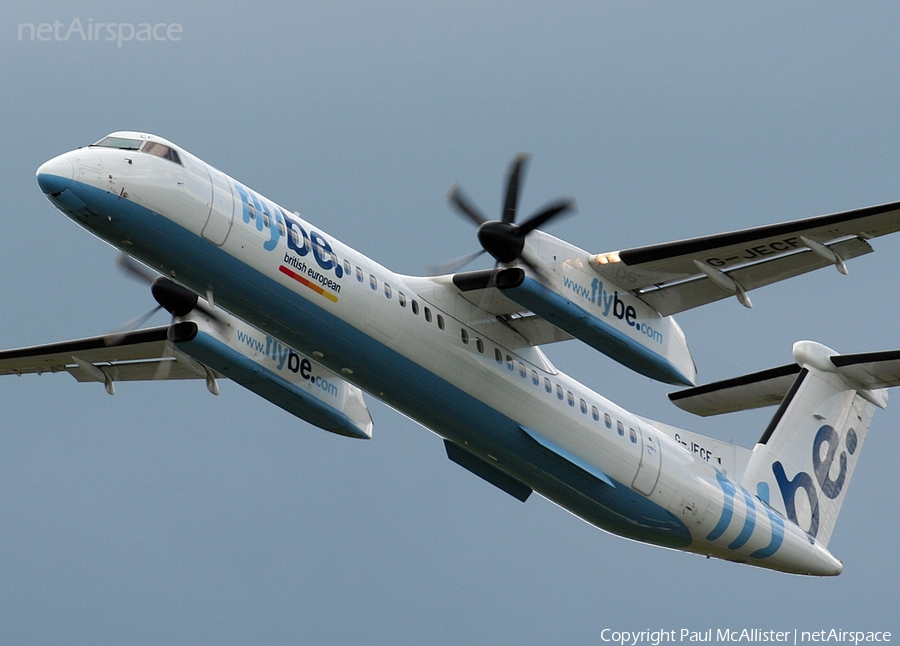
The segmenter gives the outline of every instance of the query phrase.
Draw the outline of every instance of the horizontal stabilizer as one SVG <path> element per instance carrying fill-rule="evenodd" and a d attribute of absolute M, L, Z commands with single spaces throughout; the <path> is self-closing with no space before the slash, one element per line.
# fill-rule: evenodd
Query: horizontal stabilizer
<path fill-rule="evenodd" d="M 800 367 L 794 363 L 783 366 L 675 392 L 668 395 L 673 404 L 686 411 L 704 417 L 780 404 L 800 371 Z"/>
<path fill-rule="evenodd" d="M 889 387 L 900 385 L 900 349 L 894 351 L 831 356 L 830 361 L 841 370 L 839 372 L 868 389 L 873 389 Z"/>
<path fill-rule="evenodd" d="M 783 366 L 675 392 L 668 395 L 673 404 L 686 411 L 701 416 L 709 416 L 769 406 L 779 405 L 789 391 L 801 369 L 799 364 L 789 364 Z M 819 367 L 838 374 L 851 386 L 865 392 L 900 385 L 900 350 L 842 355 L 830 351 L 819 361 L 828 364 Z M 799 348 L 810 342 L 799 342 Z M 881 405 L 880 400 L 872 402 Z"/>

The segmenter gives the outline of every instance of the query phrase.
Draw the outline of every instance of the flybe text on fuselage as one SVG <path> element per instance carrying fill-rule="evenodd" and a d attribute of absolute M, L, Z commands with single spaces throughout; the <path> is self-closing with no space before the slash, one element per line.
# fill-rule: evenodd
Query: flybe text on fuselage
<path fill-rule="evenodd" d="M 285 212 L 282 208 L 237 182 L 232 183 L 241 200 L 242 210 L 242 223 L 255 227 L 260 232 L 268 231 L 269 237 L 261 246 L 267 251 L 276 251 L 283 237 L 288 250 L 284 254 L 278 271 L 332 302 L 337 302 L 341 286 L 329 273 L 340 279 L 344 274 L 343 268 L 337 260 L 331 245 L 324 235 L 310 227 L 308 231 L 298 219 Z"/>
<path fill-rule="evenodd" d="M 343 277 L 343 268 L 336 262 L 333 249 L 324 235 L 312 229 L 307 231 L 301 223 L 278 206 L 238 182 L 234 182 L 235 189 L 241 199 L 242 207 L 242 221 L 246 224 L 254 224 L 258 231 L 268 230 L 270 237 L 262 245 L 266 251 L 276 250 L 282 237 L 284 238 L 288 249 L 300 257 L 304 257 L 311 253 L 316 263 L 322 270 L 333 272 L 337 278 Z"/>

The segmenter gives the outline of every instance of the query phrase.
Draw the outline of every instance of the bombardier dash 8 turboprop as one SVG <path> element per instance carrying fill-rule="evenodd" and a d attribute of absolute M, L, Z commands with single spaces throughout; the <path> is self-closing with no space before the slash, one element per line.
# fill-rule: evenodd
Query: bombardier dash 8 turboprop
<path fill-rule="evenodd" d="M 846 260 L 873 250 L 867 240 L 900 229 L 900 203 L 617 252 L 591 254 L 537 229 L 572 206 L 563 200 L 516 224 L 517 201 L 525 157 L 516 157 L 509 173 L 502 219 L 491 222 L 456 188 L 450 202 L 479 226 L 478 241 L 497 262 L 495 269 L 427 277 L 399 276 L 167 140 L 139 132 L 115 132 L 93 145 L 52 158 L 37 170 L 37 183 L 53 204 L 75 222 L 123 252 L 122 266 L 147 277 L 158 304 L 172 314 L 173 324 L 0 352 L 0 375 L 66 371 L 80 381 L 102 383 L 111 395 L 118 381 L 200 378 L 217 395 L 219 379 L 229 378 L 319 428 L 353 437 L 371 438 L 372 424 L 362 391 L 380 399 L 442 436 L 450 459 L 523 502 L 534 491 L 600 528 L 643 542 L 792 573 L 835 576 L 843 566 L 826 549 L 875 408 L 887 405 L 886 387 L 900 383 L 900 354 L 841 355 L 813 342 L 797 342 L 792 365 L 671 395 L 676 404 L 703 415 L 771 404 L 780 407 L 753 451 L 635 416 L 554 368 L 538 346 L 576 338 L 635 371 L 662 381 L 693 386 L 696 372 L 684 335 L 671 314 L 732 295 L 749 308 L 748 290 L 832 264 L 844 273 Z"/>

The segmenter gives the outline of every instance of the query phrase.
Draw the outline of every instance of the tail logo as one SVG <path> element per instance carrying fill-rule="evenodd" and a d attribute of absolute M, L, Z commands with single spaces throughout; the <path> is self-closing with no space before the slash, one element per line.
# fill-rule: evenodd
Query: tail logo
<path fill-rule="evenodd" d="M 838 453 L 840 446 L 840 437 L 831 425 L 823 425 L 816 434 L 812 448 L 812 461 L 815 480 L 805 471 L 798 472 L 793 479 L 789 479 L 781 462 L 773 462 L 772 469 L 782 495 L 786 512 L 789 519 L 799 525 L 795 496 L 799 488 L 803 490 L 807 497 L 811 513 L 809 526 L 806 530 L 811 538 L 816 538 L 819 528 L 819 500 L 816 483 L 820 492 L 827 498 L 832 500 L 837 498 L 844 487 L 848 466 L 848 453 L 853 456 L 858 446 L 858 438 L 854 429 L 849 428 L 845 438 L 846 451 L 842 450 Z M 839 462 L 839 472 L 833 480 L 830 473 L 836 456 Z M 823 444 L 825 448 L 823 458 Z"/>

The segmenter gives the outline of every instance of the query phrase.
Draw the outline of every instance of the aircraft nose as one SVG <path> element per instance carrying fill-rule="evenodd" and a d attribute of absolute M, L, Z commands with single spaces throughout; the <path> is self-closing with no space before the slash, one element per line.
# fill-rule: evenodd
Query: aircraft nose
<path fill-rule="evenodd" d="M 60 155 L 46 162 L 39 167 L 36 174 L 37 182 L 44 193 L 48 195 L 57 195 L 63 192 L 71 183 L 74 177 L 74 166 L 70 159 L 65 155 Z"/>

